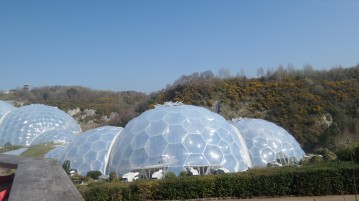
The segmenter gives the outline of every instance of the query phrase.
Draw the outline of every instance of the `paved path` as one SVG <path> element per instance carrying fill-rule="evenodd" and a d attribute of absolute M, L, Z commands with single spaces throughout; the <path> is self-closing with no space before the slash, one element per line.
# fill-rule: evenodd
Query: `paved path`
<path fill-rule="evenodd" d="M 2 154 L 15 155 L 19 155 L 27 150 L 29 148 L 21 148 L 19 149 L 10 151 L 2 153 Z"/>
<path fill-rule="evenodd" d="M 269 198 L 263 198 L 245 199 L 214 199 L 212 200 L 221 201 L 359 201 L 359 195 L 333 195 L 329 196 L 316 196 L 296 197 L 289 197 Z"/>

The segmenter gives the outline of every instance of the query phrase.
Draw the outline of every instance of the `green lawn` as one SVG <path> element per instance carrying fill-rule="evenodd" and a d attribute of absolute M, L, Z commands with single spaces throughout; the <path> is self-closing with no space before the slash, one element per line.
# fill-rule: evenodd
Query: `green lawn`
<path fill-rule="evenodd" d="M 21 154 L 21 156 L 25 156 L 39 158 L 43 157 L 44 155 L 52 149 L 56 147 L 57 144 L 51 143 L 44 143 L 42 144 L 31 146 L 26 151 Z"/>

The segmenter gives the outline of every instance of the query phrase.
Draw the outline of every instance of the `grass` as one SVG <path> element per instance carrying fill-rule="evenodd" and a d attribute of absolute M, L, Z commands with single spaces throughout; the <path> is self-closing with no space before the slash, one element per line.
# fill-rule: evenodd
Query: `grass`
<path fill-rule="evenodd" d="M 20 155 L 23 156 L 31 157 L 40 158 L 42 157 L 52 149 L 56 147 L 56 144 L 52 143 L 44 143 L 42 144 L 31 146 L 24 152 Z"/>

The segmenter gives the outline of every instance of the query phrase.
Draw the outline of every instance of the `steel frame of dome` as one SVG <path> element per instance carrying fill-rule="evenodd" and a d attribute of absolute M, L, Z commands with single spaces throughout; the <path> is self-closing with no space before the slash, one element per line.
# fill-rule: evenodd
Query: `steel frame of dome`
<path fill-rule="evenodd" d="M 243 158 L 243 153 L 248 150 L 243 148 L 239 138 L 235 130 L 223 117 L 204 108 L 178 103 L 165 103 L 143 113 L 138 117 L 130 121 L 124 129 L 113 148 L 110 159 L 110 171 L 115 171 L 119 176 L 133 170 L 140 170 L 160 168 L 164 168 L 178 175 L 181 172 L 187 167 L 223 167 L 233 172 L 246 171 L 250 165 L 250 158 Z"/>
<path fill-rule="evenodd" d="M 53 130 L 59 129 L 70 130 L 74 135 L 80 133 L 81 129 L 77 122 L 69 115 L 63 111 L 58 109 L 54 107 L 38 104 L 33 104 L 14 109 L 7 113 L 7 115 L 1 120 L 0 125 L 0 146 L 4 146 L 6 143 L 10 143 L 13 145 L 17 145 L 30 146 L 33 139 L 39 135 L 46 132 Z"/>
<path fill-rule="evenodd" d="M 299 144 L 294 138 L 294 137 L 285 130 L 279 126 L 271 122 L 265 120 L 259 119 L 242 119 L 240 120 L 235 120 L 231 122 L 239 131 L 245 140 L 245 141 L 250 153 L 253 167 L 266 167 L 269 165 L 274 164 L 289 165 L 300 161 L 306 155 L 302 149 Z"/>

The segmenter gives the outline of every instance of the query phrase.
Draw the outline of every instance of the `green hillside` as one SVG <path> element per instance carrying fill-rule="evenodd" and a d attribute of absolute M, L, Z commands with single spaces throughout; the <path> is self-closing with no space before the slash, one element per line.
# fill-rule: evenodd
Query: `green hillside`
<path fill-rule="evenodd" d="M 128 121 L 155 105 L 168 101 L 181 101 L 186 104 L 202 106 L 220 114 L 227 119 L 246 117 L 251 118 L 262 118 L 273 122 L 283 127 L 296 138 L 307 152 L 311 152 L 321 147 L 332 149 L 343 146 L 359 144 L 359 65 L 351 68 L 338 68 L 327 71 L 315 71 L 308 66 L 302 70 L 295 70 L 291 68 L 278 67 L 276 71 L 264 73 L 259 71 L 260 78 L 247 78 L 243 75 L 232 77 L 228 75 L 216 76 L 211 71 L 182 76 L 171 85 L 161 91 L 155 92 L 149 95 L 137 92 L 117 92 L 93 90 L 77 86 L 70 87 L 56 86 L 48 86 L 25 91 L 19 90 L 15 93 L 9 94 L 0 94 L 0 100 L 13 100 L 18 104 L 39 103 L 56 106 L 65 111 L 77 108 L 81 110 L 80 116 L 87 109 L 92 109 L 97 112 L 94 116 L 83 118 L 78 118 L 81 125 L 85 126 L 87 122 L 91 122 L 96 126 L 106 125 L 125 126 Z M 114 118 L 104 120 L 102 116 L 109 116 L 113 113 L 115 114 Z"/>
<path fill-rule="evenodd" d="M 256 118 L 262 118 L 276 123 L 283 127 L 295 136 L 302 145 L 306 151 L 312 151 L 320 147 L 334 148 L 337 146 L 342 146 L 348 143 L 358 143 L 359 135 L 359 66 L 345 69 L 340 68 L 321 72 L 310 70 L 294 71 L 290 71 L 286 69 L 280 69 L 258 79 L 248 79 L 244 77 L 238 77 L 222 79 L 211 77 L 206 79 L 202 79 L 195 73 L 190 80 L 189 76 L 182 78 L 191 81 L 187 83 L 172 86 L 152 98 L 150 104 L 159 103 L 166 101 L 182 101 L 187 104 L 200 105 L 211 109 L 219 113 L 229 120 L 233 118 L 245 117 Z"/>

